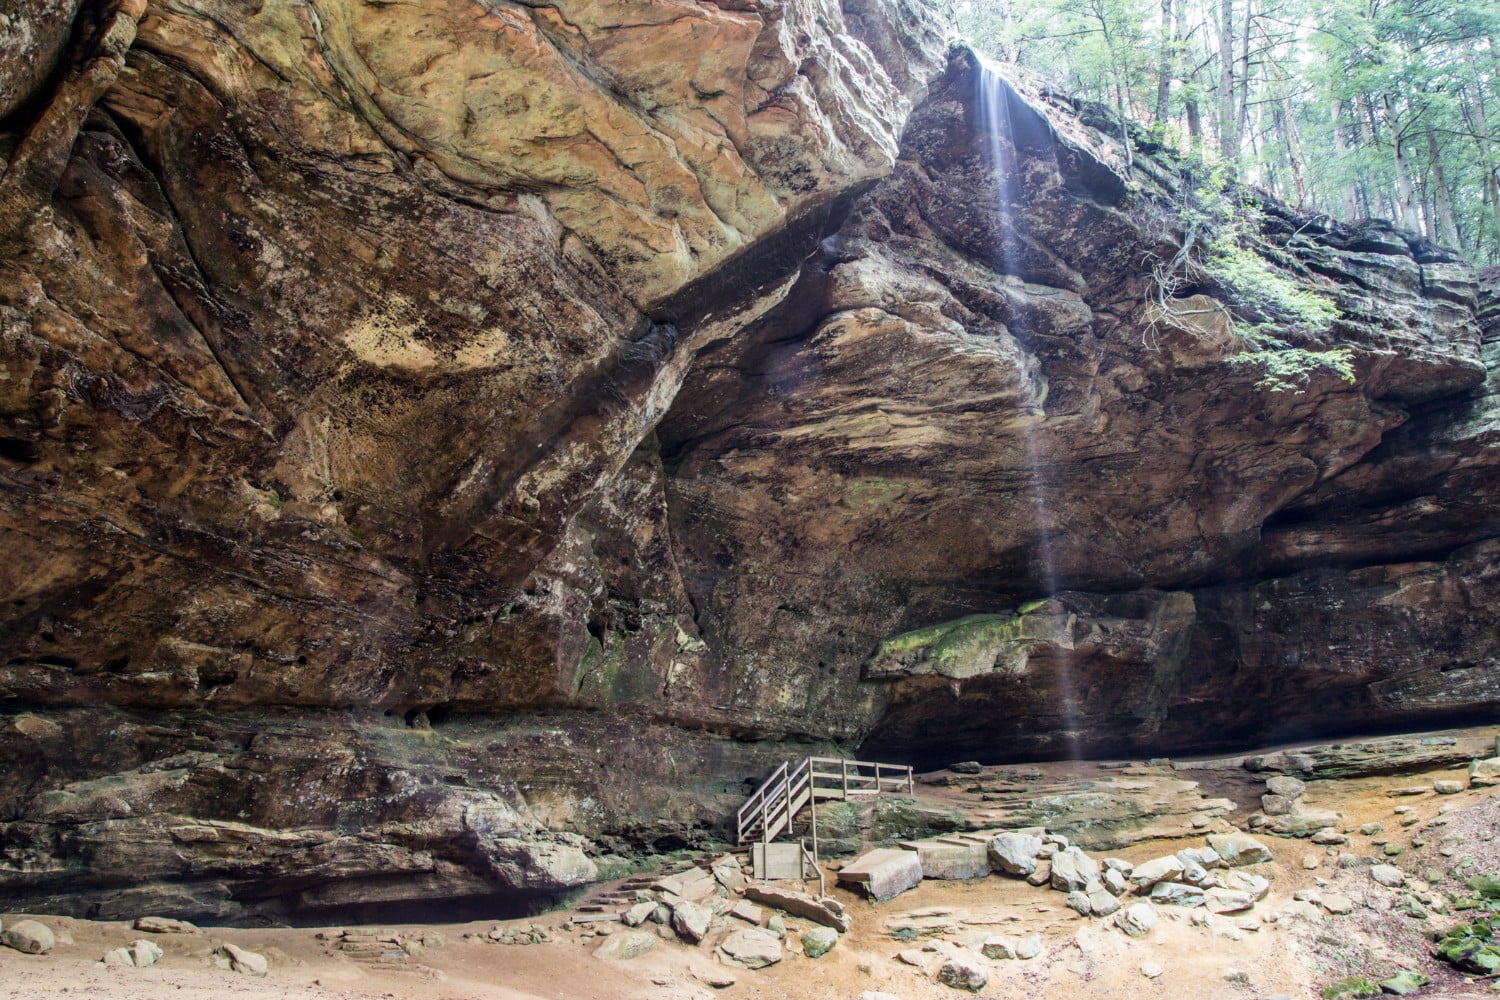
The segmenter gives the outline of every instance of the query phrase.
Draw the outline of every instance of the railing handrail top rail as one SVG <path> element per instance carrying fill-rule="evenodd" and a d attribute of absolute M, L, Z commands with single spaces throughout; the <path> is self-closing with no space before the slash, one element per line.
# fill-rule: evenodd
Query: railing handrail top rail
<path fill-rule="evenodd" d="M 785 761 L 766 779 L 761 784 L 741 808 L 737 814 L 737 819 L 742 819 L 745 812 L 755 805 L 756 800 L 764 797 L 778 776 L 785 772 L 790 762 Z"/>
<path fill-rule="evenodd" d="M 805 759 L 810 763 L 824 763 L 845 766 L 855 766 L 907 771 L 911 771 L 913 766 L 878 762 L 838 758 L 818 757 L 811 756 Z"/>

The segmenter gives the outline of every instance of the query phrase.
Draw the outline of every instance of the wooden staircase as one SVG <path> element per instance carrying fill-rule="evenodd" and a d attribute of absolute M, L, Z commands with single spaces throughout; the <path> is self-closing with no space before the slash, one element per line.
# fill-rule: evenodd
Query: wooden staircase
<path fill-rule="evenodd" d="M 818 801 L 850 799 L 897 791 L 912 792 L 915 785 L 911 766 L 808 756 L 794 767 L 789 761 L 780 765 L 747 800 L 737 814 L 737 842 L 742 844 L 755 840 L 767 843 L 788 829 L 801 810 Z M 814 820 L 813 841 L 816 855 L 816 824 Z"/>

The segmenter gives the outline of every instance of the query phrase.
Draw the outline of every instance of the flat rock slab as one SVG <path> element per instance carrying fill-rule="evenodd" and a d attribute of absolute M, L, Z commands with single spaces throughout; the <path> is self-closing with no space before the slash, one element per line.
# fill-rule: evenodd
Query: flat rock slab
<path fill-rule="evenodd" d="M 851 925 L 850 919 L 836 901 L 815 899 L 807 894 L 760 884 L 752 884 L 746 886 L 745 897 L 749 901 L 762 903 L 788 913 L 846 933 Z"/>
<path fill-rule="evenodd" d="M 671 893 L 685 900 L 697 902 L 715 894 L 719 884 L 710 872 L 697 868 L 693 868 L 686 871 L 662 878 L 653 883 L 652 888 Z"/>
<path fill-rule="evenodd" d="M 595 957 L 605 960 L 616 961 L 633 959 L 654 950 L 660 942 L 657 935 L 646 931 L 632 930 L 611 935 L 594 951 Z"/>
<path fill-rule="evenodd" d="M 991 872 L 986 842 L 968 843 L 956 842 L 951 838 L 905 842 L 900 845 L 904 850 L 915 851 L 919 857 L 924 878 L 943 880 L 965 880 L 986 876 Z"/>
<path fill-rule="evenodd" d="M 881 848 L 866 853 L 843 867 L 838 874 L 839 881 L 856 887 L 877 901 L 885 901 L 917 886 L 923 880 L 923 868 L 920 855 L 915 851 Z"/>
<path fill-rule="evenodd" d="M 725 938 L 719 946 L 724 955 L 750 969 L 759 969 L 781 961 L 783 957 L 780 936 L 770 931 L 757 928 L 747 928 L 734 931 Z"/>

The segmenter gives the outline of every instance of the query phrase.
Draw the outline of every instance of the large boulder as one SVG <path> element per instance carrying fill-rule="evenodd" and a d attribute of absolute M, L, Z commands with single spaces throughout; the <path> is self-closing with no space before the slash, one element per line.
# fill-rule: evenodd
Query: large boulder
<path fill-rule="evenodd" d="M 26 954 L 39 955 L 49 953 L 56 945 L 55 935 L 51 929 L 38 921 L 30 919 L 21 919 L 6 926 L 0 934 L 0 939 L 6 946 Z"/>
<path fill-rule="evenodd" d="M 992 838 L 987 852 L 990 865 L 996 871 L 1011 875 L 1024 876 L 1030 875 L 1036 870 L 1038 858 L 1042 848 L 1042 839 L 1033 835 L 1017 833 L 1001 833 Z"/>

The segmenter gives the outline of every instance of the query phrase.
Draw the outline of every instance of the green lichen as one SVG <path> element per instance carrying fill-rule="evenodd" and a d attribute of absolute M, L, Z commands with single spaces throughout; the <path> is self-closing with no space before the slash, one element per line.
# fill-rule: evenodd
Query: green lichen
<path fill-rule="evenodd" d="M 1495 935 L 1494 918 L 1480 918 L 1469 924 L 1459 926 L 1449 931 L 1437 944 L 1434 949 L 1437 955 L 1461 970 L 1487 976 L 1500 973 L 1500 942 Z"/>
<path fill-rule="evenodd" d="M 1053 637 L 1053 621 L 1047 617 L 1026 614 L 1045 602 L 1036 602 L 1013 614 L 978 614 L 904 633 L 882 642 L 871 663 L 875 673 L 887 672 L 934 673 L 956 679 L 991 672 L 1001 666 L 1001 661 L 1024 656 L 1026 647 L 1033 641 Z"/>
<path fill-rule="evenodd" d="M 907 483 L 876 477 L 864 477 L 849 481 L 844 487 L 843 502 L 844 506 L 858 510 L 866 511 L 881 507 L 903 496 L 908 490 Z"/>
<path fill-rule="evenodd" d="M 1353 975 L 1326 986 L 1321 992 L 1322 1000 L 1363 1000 L 1381 995 L 1380 987 L 1372 981 L 1361 976 Z"/>

